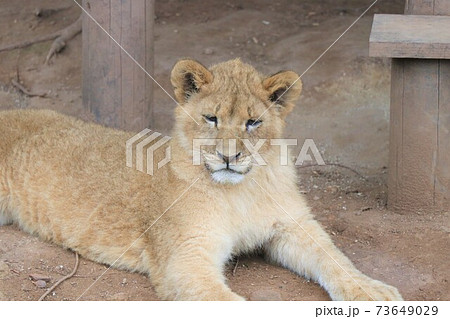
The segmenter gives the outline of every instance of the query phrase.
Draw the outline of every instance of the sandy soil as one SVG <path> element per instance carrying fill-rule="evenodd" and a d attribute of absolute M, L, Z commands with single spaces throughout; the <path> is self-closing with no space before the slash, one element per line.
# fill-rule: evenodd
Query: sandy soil
<path fill-rule="evenodd" d="M 386 209 L 386 178 L 389 107 L 389 60 L 367 58 L 367 45 L 373 13 L 402 13 L 403 1 L 381 1 L 348 32 L 327 54 L 304 75 L 304 93 L 294 113 L 289 119 L 286 136 L 299 139 L 314 138 L 326 161 L 344 164 L 362 173 L 364 178 L 347 169 L 333 166 L 322 168 L 299 168 L 299 188 L 309 200 L 317 217 L 338 245 L 363 272 L 398 287 L 406 300 L 450 300 L 449 270 L 450 266 L 450 225 L 448 212 L 424 215 L 419 212 L 406 215 L 395 214 Z M 155 50 L 155 78 L 166 88 L 170 88 L 169 70 L 178 58 L 190 56 L 208 65 L 239 56 L 265 73 L 273 73 L 283 69 L 292 69 L 300 74 L 371 4 L 368 0 L 280 1 L 189 1 L 156 1 Z M 42 65 L 51 43 L 46 42 L 23 49 L 0 53 L 0 109 L 21 108 L 50 108 L 86 119 L 92 118 L 81 106 L 81 36 L 76 36 L 50 66 Z M 0 227 L 0 300 L 36 300 L 45 290 L 36 286 L 29 276 L 36 273 L 51 277 L 50 285 L 72 270 L 74 259 L 73 253 L 24 233 L 15 226 Z M 226 275 L 233 290 L 252 300 L 329 300 L 328 295 L 317 285 L 276 266 L 268 264 L 258 256 L 241 256 L 229 264 Z M 70 0 L 14 1 L 0 0 L 0 44 L 10 43 L 53 32 L 73 22 L 80 12 Z M 157 300 L 148 278 L 144 276 L 111 269 L 82 297 L 87 300 Z M 80 266 L 75 276 L 62 284 L 48 300 L 75 300 L 108 268 L 81 258 Z M 154 129 L 167 134 L 172 126 L 173 101 L 155 86 L 155 108 Z M 26 97 L 11 86 L 11 80 L 18 75 L 25 86 L 35 91 L 48 91 L 48 98 Z M 62 9 L 47 17 L 39 18 L 32 13 L 36 6 Z"/>

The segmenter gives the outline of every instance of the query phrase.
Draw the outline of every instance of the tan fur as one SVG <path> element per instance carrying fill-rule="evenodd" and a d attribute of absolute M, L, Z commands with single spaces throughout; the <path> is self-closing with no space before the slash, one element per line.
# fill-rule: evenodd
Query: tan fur
<path fill-rule="evenodd" d="M 223 267 L 232 255 L 262 248 L 269 259 L 299 274 L 318 281 L 335 300 L 402 300 L 395 288 L 365 276 L 333 245 L 329 237 L 311 215 L 303 197 L 297 191 L 294 165 L 283 166 L 279 164 L 279 147 L 266 143 L 259 151 L 267 162 L 266 166 L 244 163 L 243 180 L 235 185 L 214 182 L 211 176 L 219 160 L 211 146 L 203 150 L 202 165 L 192 165 L 192 142 L 194 138 L 221 138 L 227 145 L 230 138 L 238 138 L 237 151 L 243 152 L 238 162 L 250 156 L 240 140 L 248 138 L 254 145 L 259 138 L 281 138 L 284 121 L 301 91 L 301 81 L 296 82 L 274 107 L 269 108 L 262 118 L 262 124 L 250 133 L 245 126 L 247 119 L 257 119 L 271 104 L 269 97 L 278 89 L 292 85 L 297 77 L 294 72 L 282 72 L 266 78 L 237 59 L 206 68 L 193 60 L 181 60 L 174 68 L 171 79 L 180 104 L 175 111 L 176 120 L 171 142 L 172 161 L 151 176 L 125 166 L 125 143 L 133 134 L 99 126 L 49 111 L 18 110 L 0 112 L 0 223 L 18 223 L 23 230 L 77 252 L 86 258 L 110 265 L 135 241 L 133 245 L 113 266 L 148 274 L 160 298 L 174 300 L 243 300 L 241 296 L 232 292 L 225 282 Z M 202 115 L 215 115 L 218 119 L 217 128 L 207 123 Z M 186 113 L 190 114 L 200 125 L 196 124 Z M 163 157 L 162 151 L 155 156 Z M 143 236 L 144 231 L 153 224 Z"/>

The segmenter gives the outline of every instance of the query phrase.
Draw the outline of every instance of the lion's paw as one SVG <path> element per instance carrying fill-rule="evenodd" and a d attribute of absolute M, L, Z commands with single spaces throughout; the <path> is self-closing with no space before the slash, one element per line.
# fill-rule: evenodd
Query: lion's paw
<path fill-rule="evenodd" d="M 385 301 L 402 301 L 403 299 L 399 292 L 397 288 L 386 284 L 380 281 L 367 277 L 356 279 L 352 284 L 346 287 L 339 293 L 335 297 L 339 300 L 348 300 Z"/>

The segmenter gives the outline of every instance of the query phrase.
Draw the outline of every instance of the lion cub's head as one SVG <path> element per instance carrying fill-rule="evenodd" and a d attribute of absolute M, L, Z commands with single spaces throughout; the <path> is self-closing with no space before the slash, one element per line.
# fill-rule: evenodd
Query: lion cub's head
<path fill-rule="evenodd" d="M 194 60 L 181 60 L 174 67 L 171 74 L 171 81 L 179 104 L 176 110 L 176 138 L 193 161 L 205 168 L 215 182 L 223 184 L 239 184 L 253 168 L 258 165 L 257 157 L 261 156 L 269 166 L 273 151 L 268 140 L 280 138 L 284 125 L 286 116 L 292 111 L 295 101 L 301 93 L 302 85 L 298 75 L 291 71 L 283 71 L 265 78 L 251 66 L 237 59 L 214 65 L 209 69 Z"/>

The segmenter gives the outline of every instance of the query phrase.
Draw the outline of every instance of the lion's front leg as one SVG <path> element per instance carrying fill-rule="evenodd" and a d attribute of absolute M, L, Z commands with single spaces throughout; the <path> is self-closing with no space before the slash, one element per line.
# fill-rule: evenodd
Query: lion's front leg
<path fill-rule="evenodd" d="M 198 300 L 217 301 L 222 300 L 235 301 L 244 300 L 244 298 L 231 291 L 225 282 L 225 278 L 222 272 L 223 263 L 220 261 L 220 257 L 214 249 L 207 249 L 213 245 L 205 239 L 201 241 L 186 242 L 176 249 L 165 262 L 159 264 L 150 276 L 157 292 L 160 297 L 166 300 Z"/>
<path fill-rule="evenodd" d="M 356 269 L 349 259 L 340 252 L 332 242 L 328 235 L 311 216 L 307 215 L 294 221 L 276 225 L 275 234 L 266 247 L 267 254 L 270 259 L 301 275 L 303 275 L 316 281 L 327 290 L 333 300 L 403 300 L 396 288 L 370 278 Z"/>

